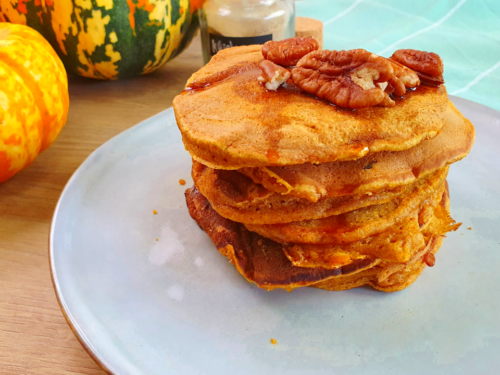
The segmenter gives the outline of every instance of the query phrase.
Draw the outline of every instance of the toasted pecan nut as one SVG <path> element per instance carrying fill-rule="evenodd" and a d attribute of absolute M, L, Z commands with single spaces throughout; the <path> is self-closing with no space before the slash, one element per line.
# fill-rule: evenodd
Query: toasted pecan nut
<path fill-rule="evenodd" d="M 389 59 L 389 60 L 393 67 L 394 71 L 394 77 L 389 81 L 393 88 L 394 95 L 401 97 L 406 93 L 406 89 L 417 88 L 420 84 L 420 80 L 416 72 L 403 65 L 395 60 Z"/>
<path fill-rule="evenodd" d="M 310 37 L 303 38 L 299 37 L 295 37 L 279 41 L 269 41 L 264 44 L 262 48 L 262 53 L 265 59 L 283 66 L 295 66 L 300 59 L 308 53 L 319 49 L 319 44 L 314 38 Z"/>
<path fill-rule="evenodd" d="M 401 49 L 394 52 L 390 59 L 400 63 L 416 72 L 422 83 L 430 85 L 438 85 L 444 83 L 443 74 L 444 70 L 443 61 L 440 56 L 435 53 L 415 50 L 411 49 Z"/>
<path fill-rule="evenodd" d="M 263 60 L 259 65 L 260 69 L 261 67 L 262 75 L 257 79 L 261 82 L 265 82 L 265 85 L 268 90 L 277 90 L 278 87 L 289 79 L 291 74 L 288 70 L 268 60 Z"/>
<path fill-rule="evenodd" d="M 396 96 L 401 97 L 406 94 L 406 88 L 404 84 L 401 80 L 396 77 L 395 77 L 390 80 L 390 83 L 393 90 L 392 93 L 393 94 Z"/>
<path fill-rule="evenodd" d="M 444 70 L 443 66 L 443 62 L 440 56 L 435 53 L 415 50 L 411 49 L 401 49 L 394 52 L 391 59 L 400 63 L 414 70 L 434 77 L 441 76 Z"/>
<path fill-rule="evenodd" d="M 384 90 L 388 85 L 383 85 L 394 77 L 394 73 L 391 63 L 386 59 L 362 49 L 345 51 L 313 51 L 301 59 L 292 71 L 292 77 L 295 84 L 303 90 L 320 98 L 325 99 L 340 107 L 354 109 L 369 107 L 377 105 L 391 106 L 395 104 Z"/>

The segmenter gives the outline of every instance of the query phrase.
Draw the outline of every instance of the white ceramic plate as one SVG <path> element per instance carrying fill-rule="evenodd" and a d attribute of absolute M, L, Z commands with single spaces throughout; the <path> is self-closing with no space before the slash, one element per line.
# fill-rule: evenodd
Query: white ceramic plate
<path fill-rule="evenodd" d="M 183 147 L 171 108 L 122 133 L 95 151 L 74 174 L 62 194 L 52 222 L 50 248 L 52 276 L 61 307 L 78 338 L 100 364 L 114 374 L 362 374 L 493 374 L 500 370 L 500 113 L 478 104 L 454 97 L 455 105 L 476 125 L 477 139 L 470 156 L 451 167 L 449 178 L 453 218 L 464 223 L 459 231 L 448 235 L 436 257 L 436 266 L 425 270 L 416 283 L 404 291 L 388 294 L 365 288 L 342 292 L 329 292 L 312 288 L 302 288 L 289 293 L 279 290 L 267 292 L 244 280 L 216 249 L 207 236 L 188 215 L 183 191 L 193 183 L 190 177 L 191 158 Z M 179 184 L 180 178 L 187 180 L 186 187 Z M 271 337 L 278 341 L 276 347 L 270 344 Z"/>

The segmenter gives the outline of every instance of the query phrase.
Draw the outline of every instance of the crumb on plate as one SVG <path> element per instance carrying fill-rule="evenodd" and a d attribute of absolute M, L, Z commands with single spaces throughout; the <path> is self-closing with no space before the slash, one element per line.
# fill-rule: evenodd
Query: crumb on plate
<path fill-rule="evenodd" d="M 273 338 L 272 337 L 270 341 L 272 345 L 277 345 L 277 340 Z"/>
<path fill-rule="evenodd" d="M 186 183 L 186 181 L 184 179 L 180 179 L 179 182 L 180 185 L 185 185 Z"/>

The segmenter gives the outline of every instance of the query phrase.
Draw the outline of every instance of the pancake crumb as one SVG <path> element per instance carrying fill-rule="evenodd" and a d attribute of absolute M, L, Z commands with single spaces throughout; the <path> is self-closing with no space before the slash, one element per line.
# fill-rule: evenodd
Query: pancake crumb
<path fill-rule="evenodd" d="M 158 238 L 156 238 L 156 241 L 158 241 Z"/>
<path fill-rule="evenodd" d="M 185 185 L 186 183 L 186 181 L 184 179 L 180 179 L 179 182 L 180 185 Z"/>
<path fill-rule="evenodd" d="M 474 228 L 470 227 L 469 226 L 468 230 L 472 230 Z"/>
<path fill-rule="evenodd" d="M 272 345 L 277 345 L 277 340 L 273 338 L 272 337 L 270 341 Z"/>

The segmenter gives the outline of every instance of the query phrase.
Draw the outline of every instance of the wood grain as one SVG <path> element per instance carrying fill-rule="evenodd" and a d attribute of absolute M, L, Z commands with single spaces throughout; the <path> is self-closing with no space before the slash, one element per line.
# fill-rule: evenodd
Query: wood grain
<path fill-rule="evenodd" d="M 59 307 L 51 281 L 48 257 L 48 243 L 50 222 L 58 199 L 65 185 L 73 173 L 92 151 L 120 132 L 171 106 L 174 96 L 181 92 L 188 77 L 202 66 L 200 39 L 196 38 L 188 49 L 176 59 L 152 74 L 123 81 L 98 81 L 70 76 L 70 109 L 67 123 L 56 141 L 49 149 L 39 156 L 33 164 L 10 180 L 0 185 L 0 375 L 42 374 L 101 374 L 105 373 L 90 357 L 73 334 Z"/>

